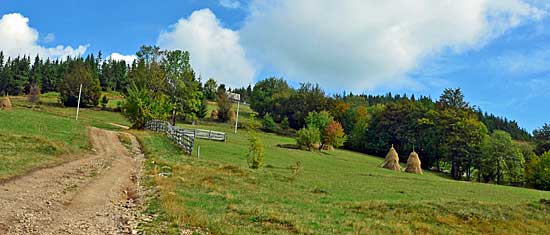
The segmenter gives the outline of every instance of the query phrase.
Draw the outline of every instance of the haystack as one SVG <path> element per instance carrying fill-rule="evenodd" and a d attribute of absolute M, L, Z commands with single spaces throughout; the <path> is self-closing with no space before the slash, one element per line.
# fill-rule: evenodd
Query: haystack
<path fill-rule="evenodd" d="M 0 98 L 0 110 L 11 110 L 12 106 L 11 102 L 9 98 L 9 97 L 5 96 L 7 97 L 4 97 Z"/>
<path fill-rule="evenodd" d="M 407 166 L 405 170 L 407 172 L 411 173 L 422 174 L 421 163 L 420 158 L 419 160 L 419 155 L 413 150 L 409 156 L 408 160 L 407 161 Z"/>
<path fill-rule="evenodd" d="M 385 161 L 383 167 L 384 168 L 390 169 L 396 171 L 401 171 L 401 168 L 399 164 L 399 159 L 398 154 L 392 144 L 392 146 L 387 154 L 385 158 Z"/>

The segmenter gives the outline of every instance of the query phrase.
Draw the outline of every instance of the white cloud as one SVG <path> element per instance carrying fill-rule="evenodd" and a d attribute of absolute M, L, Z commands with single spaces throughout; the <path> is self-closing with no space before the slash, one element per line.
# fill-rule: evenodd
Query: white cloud
<path fill-rule="evenodd" d="M 212 77 L 221 82 L 232 87 L 239 87 L 252 83 L 255 75 L 255 70 L 251 62 L 246 59 L 245 52 L 239 43 L 239 33 L 222 27 L 214 14 L 208 9 L 194 11 L 188 19 L 181 19 L 167 31 L 161 33 L 158 39 L 158 45 L 163 49 L 173 50 L 177 49 L 189 51 L 191 56 L 190 61 L 197 74 L 202 76 L 203 79 Z"/>
<path fill-rule="evenodd" d="M 263 1 L 257 0 L 250 4 L 250 14 L 240 32 L 244 48 L 262 63 L 281 71 L 292 80 L 313 82 L 317 82 L 328 88 L 334 87 L 350 90 L 362 90 L 382 85 L 401 84 L 409 71 L 413 71 L 424 59 L 446 52 L 457 53 L 479 48 L 509 30 L 529 20 L 537 20 L 545 16 L 545 12 L 519 0 L 394 0 L 383 1 L 373 0 L 355 0 L 343 1 L 321 0 L 299 0 Z"/>
<path fill-rule="evenodd" d="M 43 39 L 42 41 L 45 43 L 49 43 L 55 40 L 55 35 L 52 33 L 48 33 Z"/>
<path fill-rule="evenodd" d="M 29 19 L 18 13 L 4 14 L 0 20 L 0 49 L 7 55 L 13 57 L 20 55 L 28 55 L 33 56 L 37 54 L 45 57 L 58 58 L 62 58 L 68 56 L 78 56 L 84 54 L 88 46 L 89 45 L 81 45 L 76 48 L 72 48 L 71 46 L 67 46 L 59 45 L 55 47 L 48 48 L 38 45 L 39 33 L 33 28 L 28 25 Z"/>
<path fill-rule="evenodd" d="M 240 8 L 241 4 L 239 1 L 235 0 L 220 0 L 219 3 L 221 6 L 227 8 L 232 9 L 236 9 Z"/>
<path fill-rule="evenodd" d="M 107 60 L 124 61 L 127 63 L 125 64 L 132 64 L 137 58 L 137 56 L 135 55 L 124 55 L 117 53 L 112 53 L 108 58 L 107 56 Z"/>

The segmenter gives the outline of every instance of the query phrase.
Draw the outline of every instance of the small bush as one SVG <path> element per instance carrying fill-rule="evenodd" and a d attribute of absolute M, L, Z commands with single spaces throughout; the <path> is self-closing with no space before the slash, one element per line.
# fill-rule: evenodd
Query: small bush
<path fill-rule="evenodd" d="M 262 123 L 262 129 L 268 132 L 276 132 L 277 128 L 275 121 L 273 119 L 269 113 L 267 113 L 266 115 L 265 113 Z"/>
<path fill-rule="evenodd" d="M 285 116 L 283 120 L 282 120 L 280 124 L 282 129 L 287 130 L 285 129 L 289 129 L 290 125 L 289 127 L 289 122 L 288 117 Z"/>
<path fill-rule="evenodd" d="M 303 128 L 297 132 L 297 135 L 296 140 L 298 145 L 310 151 L 314 149 L 314 145 L 319 143 L 320 141 L 321 136 L 318 128 L 314 127 L 305 127 L 307 128 Z"/>
<path fill-rule="evenodd" d="M 262 167 L 264 163 L 264 146 L 262 142 L 258 136 L 254 131 L 250 131 L 249 133 L 250 139 L 249 137 L 250 145 L 248 155 L 248 163 L 249 167 L 253 169 L 257 169 Z"/>
<path fill-rule="evenodd" d="M 256 115 L 257 114 L 251 113 L 247 122 L 243 123 L 243 127 L 244 127 L 249 130 L 255 130 L 261 127 L 261 123 L 257 120 Z"/>
<path fill-rule="evenodd" d="M 102 109 L 106 109 L 107 107 L 107 105 L 109 101 L 108 97 L 105 95 L 104 95 L 101 100 L 100 103 L 102 107 Z"/>

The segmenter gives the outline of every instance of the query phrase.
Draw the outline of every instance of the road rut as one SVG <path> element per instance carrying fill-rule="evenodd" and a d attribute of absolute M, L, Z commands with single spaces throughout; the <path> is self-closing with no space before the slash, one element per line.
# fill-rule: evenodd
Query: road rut
<path fill-rule="evenodd" d="M 94 152 L 76 160 L 56 167 L 38 170 L 0 185 L 0 234 L 125 234 L 135 232 L 135 219 L 138 214 L 136 203 L 140 197 L 139 180 L 141 176 L 141 170 L 143 155 L 134 136 L 126 134 L 132 143 L 129 149 L 120 142 L 116 132 L 94 128 L 90 128 L 89 133 Z"/>

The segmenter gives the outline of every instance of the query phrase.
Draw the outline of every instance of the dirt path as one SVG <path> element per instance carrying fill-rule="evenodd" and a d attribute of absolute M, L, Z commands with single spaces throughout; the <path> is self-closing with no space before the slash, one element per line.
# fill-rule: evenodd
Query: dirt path
<path fill-rule="evenodd" d="M 120 142 L 116 132 L 107 131 L 91 127 L 89 131 L 91 144 L 96 152 L 81 159 L 52 168 L 39 170 L 4 184 L 0 186 L 0 234 L 122 234 L 131 233 L 135 226 L 135 220 L 137 213 L 134 201 L 139 198 L 139 181 L 143 156 L 135 137 L 128 135 L 132 141 L 131 151 Z"/>

